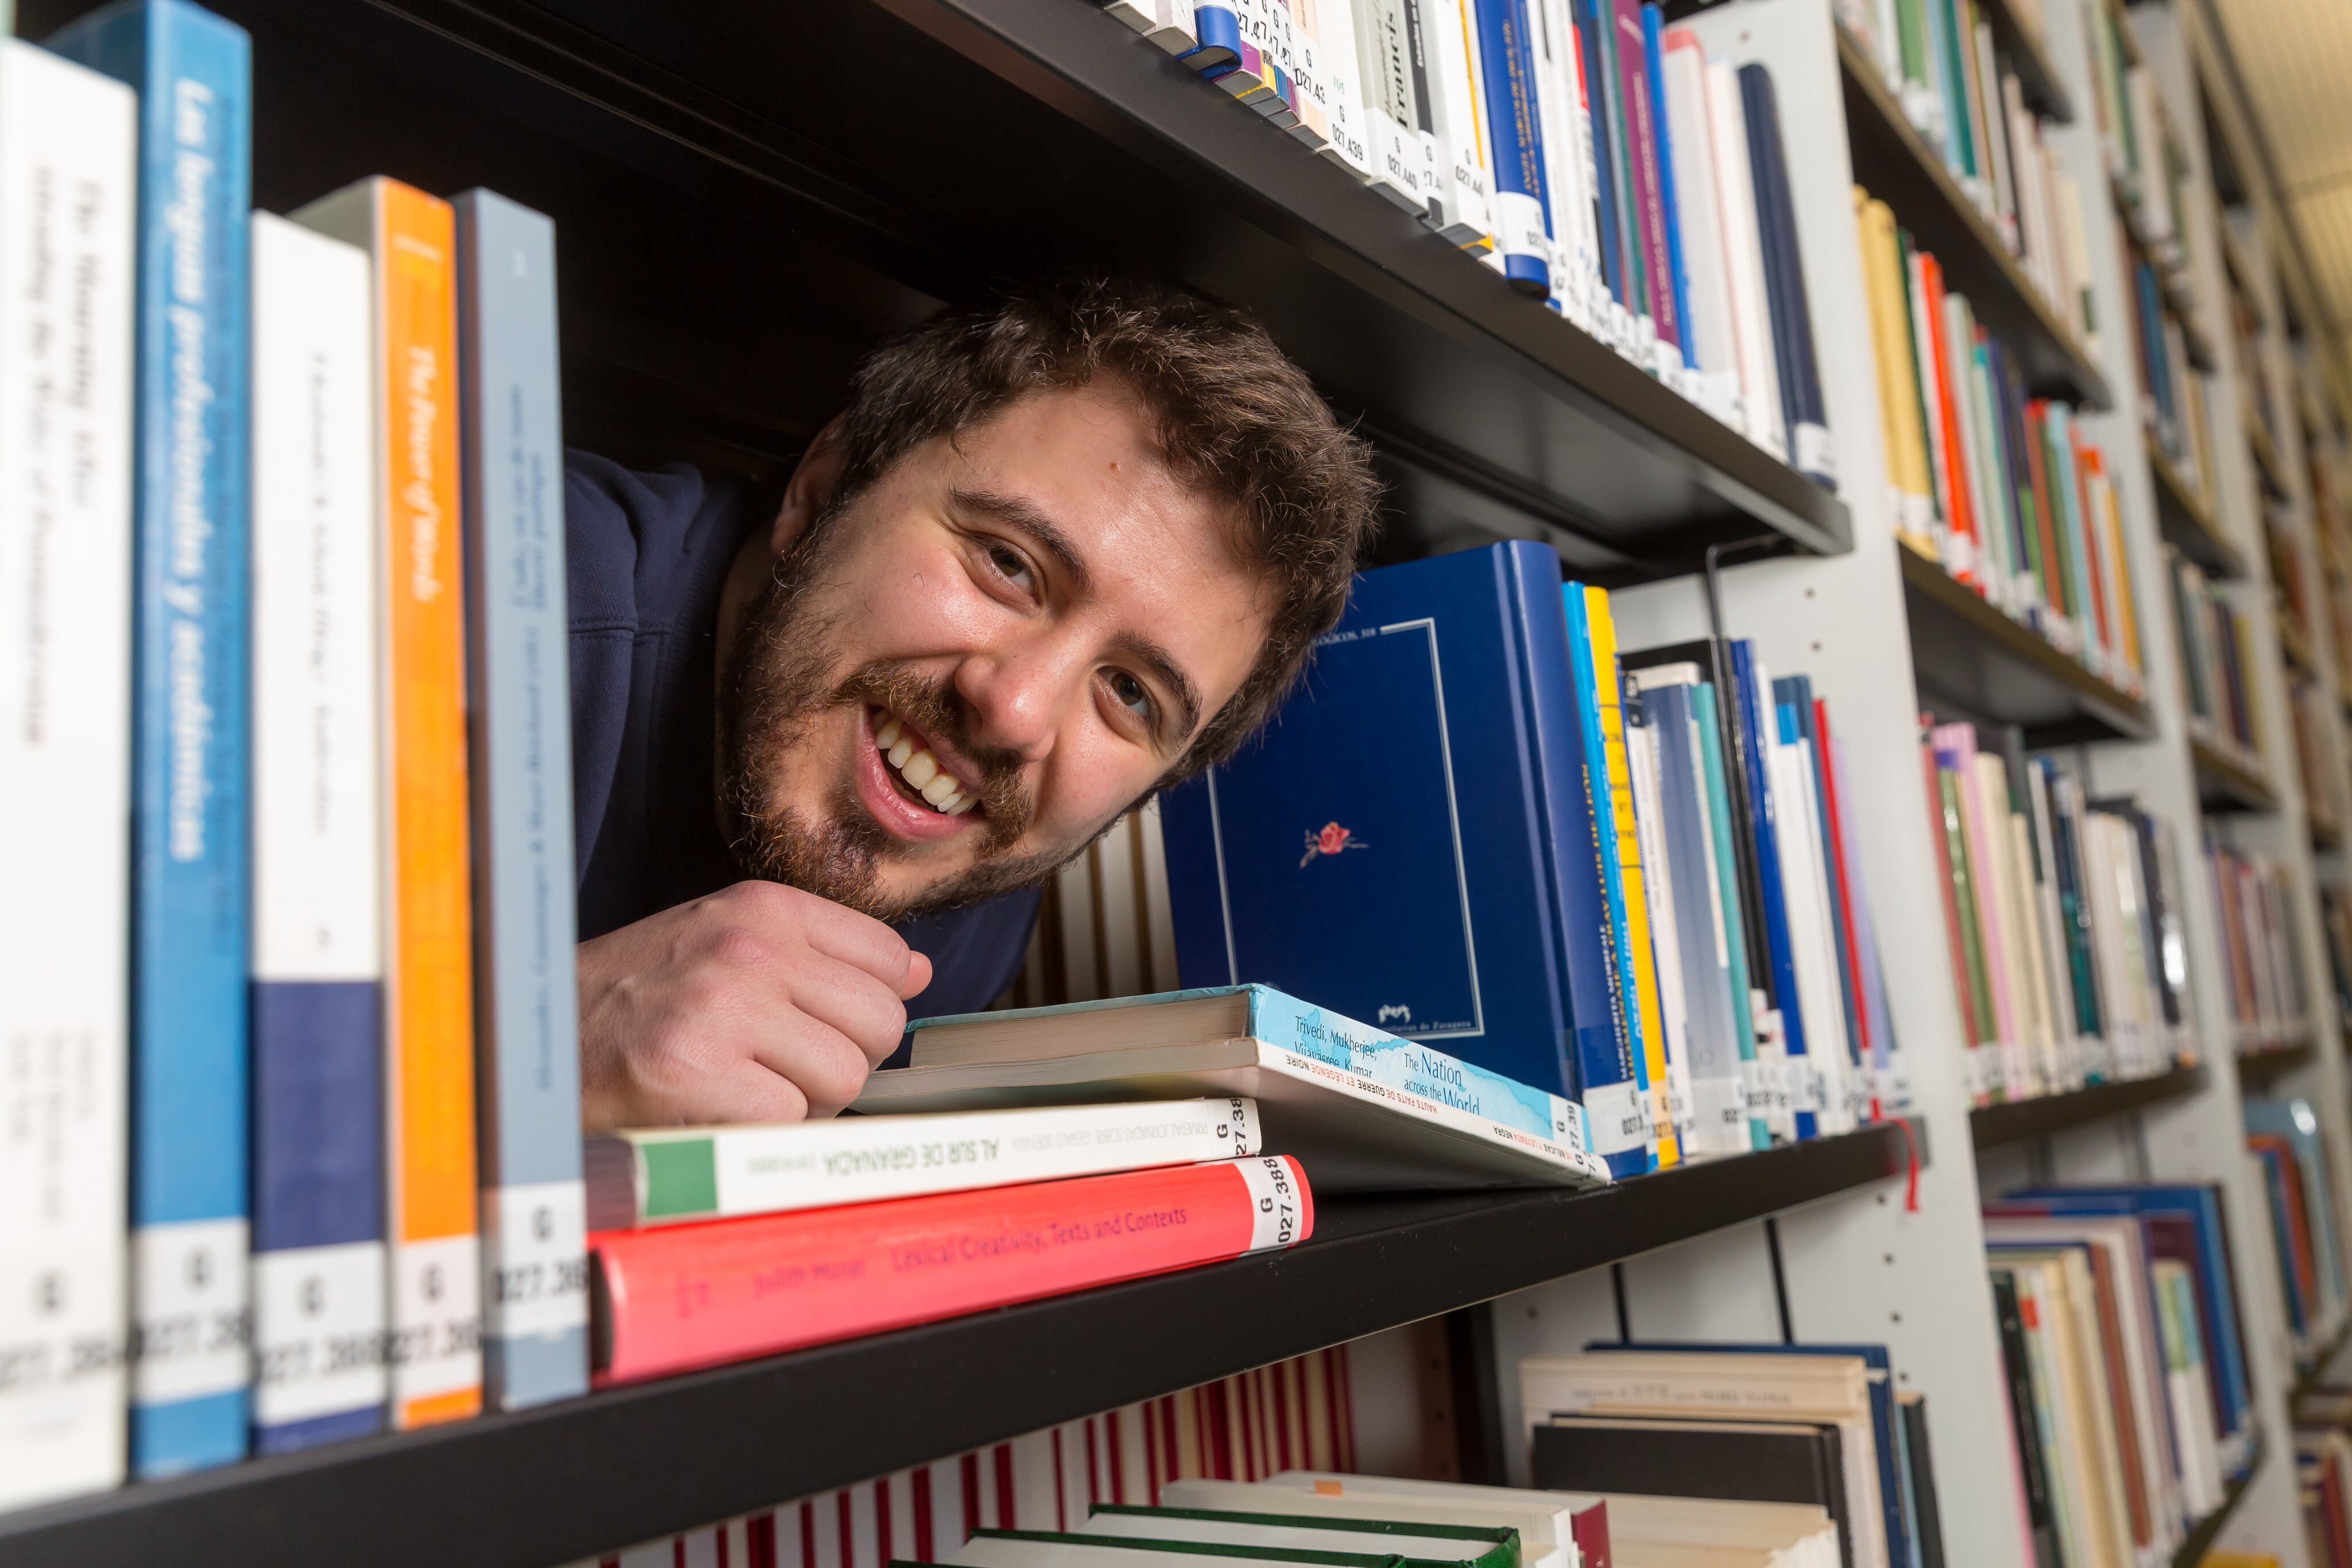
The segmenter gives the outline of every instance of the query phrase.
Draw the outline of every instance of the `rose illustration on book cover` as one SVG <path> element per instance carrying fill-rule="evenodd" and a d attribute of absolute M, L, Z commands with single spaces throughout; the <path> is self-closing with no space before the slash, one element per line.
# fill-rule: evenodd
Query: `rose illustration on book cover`
<path fill-rule="evenodd" d="M 1309 830 L 1305 835 L 1306 852 L 1299 863 L 1302 868 L 1320 856 L 1336 855 L 1344 850 L 1368 848 L 1369 844 L 1335 821 L 1328 822 L 1319 830 Z"/>

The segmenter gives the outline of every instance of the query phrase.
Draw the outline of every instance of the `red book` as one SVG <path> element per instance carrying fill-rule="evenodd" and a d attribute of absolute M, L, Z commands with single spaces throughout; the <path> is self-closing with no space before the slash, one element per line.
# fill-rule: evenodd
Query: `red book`
<path fill-rule="evenodd" d="M 600 1232 L 590 1237 L 598 1383 L 625 1383 L 836 1341 L 1289 1246 L 1311 1234 L 1312 1197 L 1297 1163 L 1284 1155 L 1215 1162 L 655 1229 Z"/>

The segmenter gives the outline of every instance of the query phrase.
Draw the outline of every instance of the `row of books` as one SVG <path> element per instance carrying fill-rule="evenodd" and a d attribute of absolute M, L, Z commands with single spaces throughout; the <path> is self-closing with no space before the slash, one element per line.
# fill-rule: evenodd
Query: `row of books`
<path fill-rule="evenodd" d="M 2261 1176 L 2298 1364 L 2312 1365 L 2352 1322 L 2352 1275 L 2347 1269 L 2347 1237 L 2337 1205 L 2336 1174 L 2344 1168 L 2313 1103 L 2298 1098 L 2248 1100 L 2242 1107 L 2248 1147 Z"/>
<path fill-rule="evenodd" d="M 1916 248 L 1886 205 L 1857 188 L 1855 193 L 1894 513 L 1902 534 L 1956 578 L 2126 692 L 2141 691 L 2143 664 L 2117 493 L 2101 450 L 2085 439 L 2068 404 L 2030 397 L 2003 345 L 1977 324 L 1966 297 L 1947 290 L 1934 254 Z"/>
<path fill-rule="evenodd" d="M 341 1437 L 512 1406 L 584 1390 L 588 1375 L 575 1061 L 570 800 L 553 232 L 547 219 L 484 191 L 447 202 L 383 179 L 360 183 L 283 219 L 248 211 L 252 68 L 244 32 L 184 0 L 125 0 L 38 46 L 0 42 L 0 402 L 24 412 L 0 424 L 0 547 L 13 564 L 7 646 L 42 651 L 7 681 L 0 764 L 27 831 L 5 834 L 0 872 L 27 896 L 0 950 L 0 1010 L 11 1039 L 49 1040 L 0 1083 L 0 1301 L 43 1303 L 9 1330 L 10 1376 L 0 1382 L 0 1504 L 15 1504 Z"/>
<path fill-rule="evenodd" d="M 2166 1071 L 2189 1052 L 2193 1015 L 2179 963 L 2182 884 L 2168 828 L 2128 799 L 2090 800 L 2077 779 L 2046 757 L 2027 756 L 2011 730 L 1987 747 L 1970 724 L 1929 724 L 1922 743 L 1949 950 L 1968 1051 L 1966 1076 L 1973 1103 L 1987 1104 Z"/>
<path fill-rule="evenodd" d="M 2096 318 L 2091 305 L 2087 235 L 2082 193 L 2044 138 L 2042 122 L 2027 109 L 2018 76 L 1998 48 L 1990 27 L 1974 0 L 1838 0 L 1838 18 L 1874 64 L 1909 120 L 1973 200 L 2059 321 L 2087 347 L 2095 347 Z"/>
<path fill-rule="evenodd" d="M 2162 292 L 2154 265 L 2142 254 L 2129 258 L 2135 306 L 2135 361 L 2138 371 L 2140 411 L 2153 448 L 2182 483 L 2192 503 L 2209 517 L 2214 514 L 2217 482 L 2206 380 L 2190 362 L 2183 329 Z"/>
<path fill-rule="evenodd" d="M 2287 684 L 2288 706 L 2296 741 L 2296 754 L 2307 820 L 2315 841 L 2340 842 L 2352 815 L 2352 789 L 2347 789 L 2342 739 L 2343 708 L 2314 677 L 2292 675 Z"/>
<path fill-rule="evenodd" d="M 2186 163 L 2150 68 L 2144 60 L 2121 7 L 2100 0 L 2083 8 L 2092 47 L 2092 107 L 2107 175 L 2131 234 L 2157 263 L 2183 282 L 2182 295 L 2195 299 L 2198 291 L 2186 285 L 2194 264 L 2184 231 Z"/>
<path fill-rule="evenodd" d="M 2188 700 L 2188 725 L 2192 735 L 2260 772 L 2264 770 L 2263 730 L 2252 703 L 2245 615 L 2226 587 L 2209 579 L 2201 568 L 2168 545 L 2167 559 Z"/>
<path fill-rule="evenodd" d="M 2228 1484 L 2252 1458 L 2258 1439 L 2221 1194 L 2216 1186 L 2132 1186 L 2028 1188 L 1987 1206 L 1983 1223 L 2020 1481 L 2021 1560 L 2052 1565 L 2168 1561 L 2198 1521 L 2221 1505 Z"/>
<path fill-rule="evenodd" d="M 2330 996 L 2340 1018 L 2352 1016 L 2352 891 L 2330 880 L 2318 884 L 2319 913 L 2329 968 Z"/>
<path fill-rule="evenodd" d="M 1675 1498 L 1687 1510 L 1705 1498 L 1817 1509 L 1836 1527 L 1827 1560 L 1858 1568 L 1903 1568 L 1945 1562 L 1924 1395 L 1901 1389 L 1885 1346 L 1876 1344 L 1591 1343 L 1581 1354 L 1538 1354 L 1521 1361 L 1517 1376 L 1535 1485 L 1571 1492 L 1645 1493 Z"/>
<path fill-rule="evenodd" d="M 2282 1048 L 2309 1040 L 2312 1021 L 2294 914 L 2292 885 L 2286 867 L 2267 856 L 2239 852 L 2209 832 L 2204 851 L 2221 932 L 2238 1051 L 2243 1052 Z"/>
<path fill-rule="evenodd" d="M 1109 13 L 1497 270 L 1506 278 L 1828 488 L 1835 485 L 1773 79 L 1762 65 L 1711 62 L 1693 29 L 1664 26 L 1661 6 L 1632 0 L 1107 0 Z"/>
<path fill-rule="evenodd" d="M 2293 1409 L 2295 1478 L 2310 1568 L 2352 1568 L 2352 1389 L 2339 1385 L 2323 1385 L 2299 1396 Z"/>
<path fill-rule="evenodd" d="M 1802 675 L 1774 678 L 1745 639 L 1621 651 L 1607 593 L 1561 578 L 1551 549 L 1519 541 L 1380 569 L 1360 576 L 1344 619 L 1318 647 L 1315 674 L 1248 750 L 1164 797 L 1161 810 L 1176 958 L 1188 988 L 1258 980 L 1585 1105 L 1599 1154 L 1617 1175 L 1850 1128 L 1907 1100 L 1880 973 L 1847 777 L 1826 707 Z"/>

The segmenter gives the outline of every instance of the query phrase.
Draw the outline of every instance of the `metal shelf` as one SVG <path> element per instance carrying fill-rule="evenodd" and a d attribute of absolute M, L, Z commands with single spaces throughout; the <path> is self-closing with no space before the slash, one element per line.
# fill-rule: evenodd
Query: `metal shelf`
<path fill-rule="evenodd" d="M 2238 547 L 2223 537 L 2205 502 L 2190 489 L 2186 480 L 2149 432 L 2146 435 L 2146 447 L 2157 499 L 2160 532 L 2165 541 L 2178 549 L 2213 580 L 2235 580 L 2246 575 L 2245 560 Z"/>
<path fill-rule="evenodd" d="M 2238 1052 L 2235 1059 L 2241 1087 L 2262 1087 L 2285 1074 L 2308 1065 L 2315 1060 L 2316 1047 L 2314 1040 L 2307 1037 L 2296 1042 Z"/>
<path fill-rule="evenodd" d="M 2202 805 L 2209 814 L 2268 813 L 2276 810 L 2279 800 L 2268 781 L 2254 768 L 2199 736 L 2191 735 L 2189 744 Z"/>
<path fill-rule="evenodd" d="M 14 1568 L 85 1568 L 91 1563 L 394 1568 L 442 1561 L 482 1568 L 544 1568 L 954 1453 L 1409 1322 L 1900 1176 L 1927 1157 L 1924 1132 L 1887 1123 L 1848 1134 L 1683 1166 L 1591 1191 L 1333 1198 L 1318 1203 L 1313 1239 L 1289 1249 L 649 1384 L 606 1390 L 555 1406 L 309 1450 L 0 1517 L 0 1559 Z"/>
<path fill-rule="evenodd" d="M 1970 1112 L 1972 1143 L 1979 1150 L 2031 1140 L 2201 1092 L 2209 1081 L 2207 1070 L 2200 1065 L 2177 1067 L 2160 1075 L 2098 1085 L 2074 1092 L 1978 1107 Z"/>
<path fill-rule="evenodd" d="M 1853 178 L 1870 194 L 1887 203 L 1918 246 L 1936 256 L 1948 287 L 1966 297 L 1978 321 L 2004 345 L 2032 392 L 2064 398 L 2092 411 L 2112 407 L 2109 387 L 2077 337 L 2053 312 L 1989 222 L 1935 152 L 1909 123 L 1868 57 L 1840 27 L 1838 40 Z"/>
<path fill-rule="evenodd" d="M 2146 704 L 2100 677 L 2032 630 L 2021 624 L 1909 547 L 1895 551 L 1901 562 L 1915 675 L 1923 700 L 1954 706 L 1970 718 L 2023 727 L 2028 746 L 2041 747 L 2105 739 L 2147 739 L 2156 734 L 2155 719 Z"/>

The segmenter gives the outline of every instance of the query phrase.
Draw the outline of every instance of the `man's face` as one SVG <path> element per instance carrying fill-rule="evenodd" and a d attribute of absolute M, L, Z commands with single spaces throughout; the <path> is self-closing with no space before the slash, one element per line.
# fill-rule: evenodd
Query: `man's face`
<path fill-rule="evenodd" d="M 1145 407 L 1118 383 L 1030 394 L 957 438 L 929 441 L 814 527 L 747 608 L 720 691 L 720 795 L 726 826 L 747 869 L 894 921 L 1037 882 L 1087 842 L 1171 768 L 1250 673 L 1269 627 L 1264 587 L 1230 550 L 1231 508 L 1186 486 L 1161 461 Z"/>

